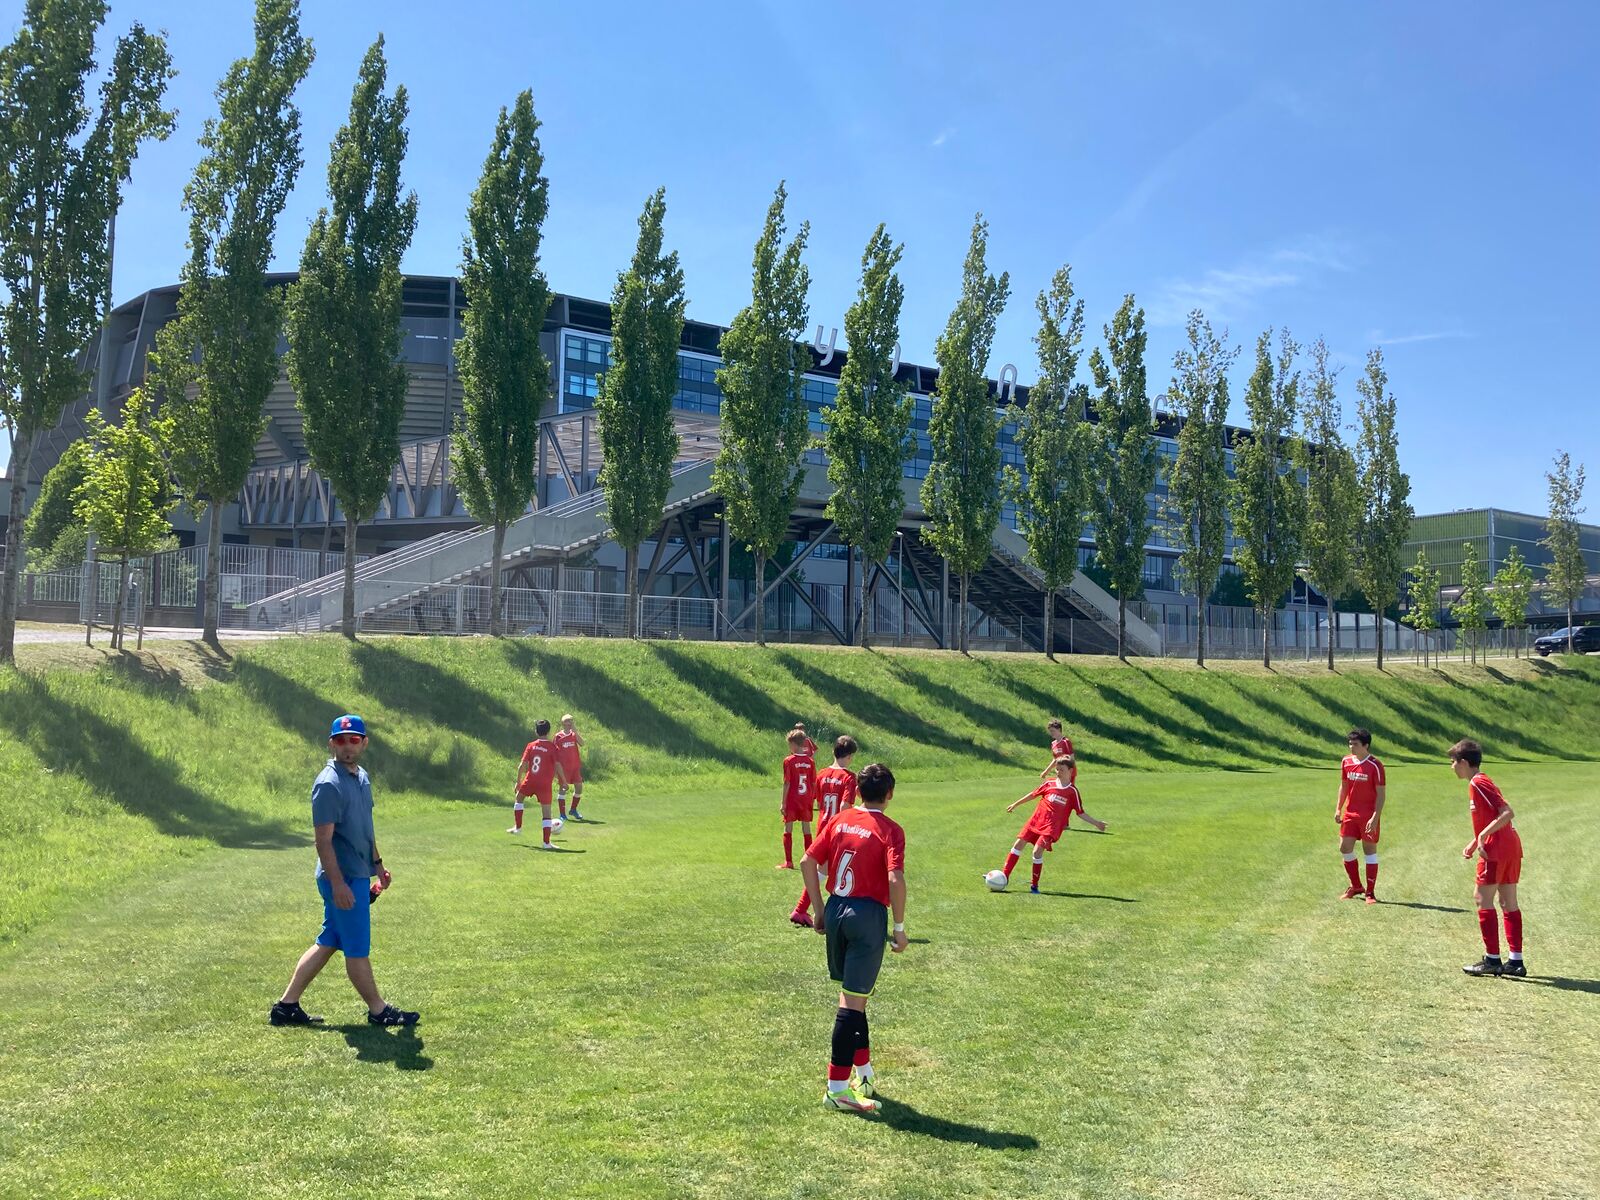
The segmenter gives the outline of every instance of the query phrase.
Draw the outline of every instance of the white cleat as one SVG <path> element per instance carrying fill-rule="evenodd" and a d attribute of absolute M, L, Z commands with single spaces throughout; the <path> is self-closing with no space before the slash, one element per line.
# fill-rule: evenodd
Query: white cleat
<path fill-rule="evenodd" d="M 512 827 L 505 830 L 509 834 L 519 835 L 522 833 L 522 829 L 518 827 Z"/>

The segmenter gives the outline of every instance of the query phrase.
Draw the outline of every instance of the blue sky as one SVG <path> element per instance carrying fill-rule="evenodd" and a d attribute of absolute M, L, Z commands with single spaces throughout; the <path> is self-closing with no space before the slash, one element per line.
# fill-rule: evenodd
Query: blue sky
<path fill-rule="evenodd" d="M 1579 3 L 1219 4 L 1038 5 L 705 3 L 698 6 L 310 0 L 302 18 L 318 57 L 301 94 L 306 165 L 280 226 L 276 265 L 290 270 L 325 187 L 326 146 L 345 115 L 358 61 L 377 32 L 386 34 L 392 79 L 409 87 L 413 118 L 407 175 L 422 204 L 407 270 L 445 275 L 458 266 L 464 212 L 500 106 L 532 88 L 552 187 L 543 263 L 554 289 L 604 299 L 631 252 L 642 199 L 666 185 L 669 242 L 682 253 L 693 317 L 725 324 L 748 296 L 750 250 L 776 181 L 787 179 L 792 220 L 810 219 L 813 322 L 838 326 L 855 290 L 862 246 L 879 220 L 905 245 L 904 357 L 926 363 L 951 306 L 974 211 L 991 221 L 990 265 L 1012 272 L 1013 301 L 1001 321 L 991 372 L 1008 361 L 1033 378 L 1033 296 L 1069 261 L 1095 335 L 1128 290 L 1147 308 L 1152 391 L 1164 387 L 1187 309 L 1197 306 L 1248 346 L 1265 326 L 1287 326 L 1302 343 L 1323 335 L 1344 371 L 1340 393 L 1353 416 L 1356 376 L 1368 346 L 1383 345 L 1400 411 L 1402 455 L 1419 512 L 1490 504 L 1543 513 L 1550 454 L 1562 447 L 1600 471 L 1591 348 L 1600 318 L 1600 103 L 1591 65 L 1600 47 L 1600 6 Z M 178 206 L 216 79 L 249 46 L 251 6 L 242 0 L 114 2 L 108 31 L 138 19 L 168 32 L 177 66 L 178 133 L 140 158 L 118 228 L 116 299 L 177 279 L 187 224 Z M 22 5 L 5 0 L 0 13 L 8 37 Z"/>

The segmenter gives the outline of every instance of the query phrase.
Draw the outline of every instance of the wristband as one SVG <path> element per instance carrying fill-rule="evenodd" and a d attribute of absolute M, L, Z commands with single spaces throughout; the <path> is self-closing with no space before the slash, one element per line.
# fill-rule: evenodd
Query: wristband
<path fill-rule="evenodd" d="M 903 933 L 905 930 L 905 926 L 904 922 L 894 923 L 893 930 L 896 933 Z"/>

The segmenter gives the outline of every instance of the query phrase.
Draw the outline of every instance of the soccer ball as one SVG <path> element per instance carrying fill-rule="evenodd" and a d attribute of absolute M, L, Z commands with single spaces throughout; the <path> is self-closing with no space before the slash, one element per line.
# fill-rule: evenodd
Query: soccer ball
<path fill-rule="evenodd" d="M 1002 870 L 995 869 L 988 872 L 984 877 L 985 884 L 991 891 L 998 892 L 1005 890 L 1008 883 L 1008 878 Z"/>
<path fill-rule="evenodd" d="M 565 825 L 564 818 L 556 817 L 552 819 L 551 834 L 559 833 Z"/>

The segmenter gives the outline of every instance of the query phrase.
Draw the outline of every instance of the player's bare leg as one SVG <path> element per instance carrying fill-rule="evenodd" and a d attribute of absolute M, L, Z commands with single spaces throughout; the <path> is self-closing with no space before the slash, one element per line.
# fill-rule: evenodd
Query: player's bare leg
<path fill-rule="evenodd" d="M 1339 849 L 1350 884 L 1340 898 L 1349 899 L 1361 897 L 1365 893 L 1361 883 L 1358 860 L 1355 850 L 1356 841 L 1355 837 L 1341 837 Z"/>
<path fill-rule="evenodd" d="M 541 848 L 547 850 L 553 850 L 554 848 L 551 842 L 553 824 L 552 813 L 552 805 L 544 801 L 541 805 L 542 821 L 542 833 L 543 837 Z"/>
<path fill-rule="evenodd" d="M 803 845 L 802 853 L 809 850 L 812 840 L 812 830 L 809 821 L 802 821 L 801 826 Z"/>
<path fill-rule="evenodd" d="M 1376 842 L 1363 840 L 1362 847 L 1365 864 L 1365 887 L 1366 904 L 1376 904 L 1375 883 L 1378 874 L 1379 860 Z"/>

